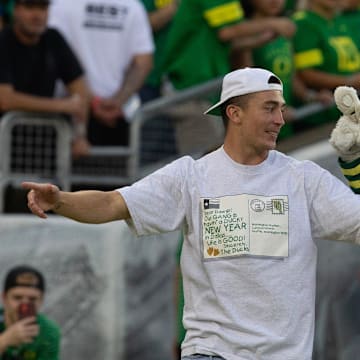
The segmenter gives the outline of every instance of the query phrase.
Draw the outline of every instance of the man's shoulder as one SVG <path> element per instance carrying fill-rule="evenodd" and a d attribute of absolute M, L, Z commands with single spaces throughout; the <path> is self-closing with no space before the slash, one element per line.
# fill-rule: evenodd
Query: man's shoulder
<path fill-rule="evenodd" d="M 11 41 L 15 41 L 16 39 L 14 35 L 14 33 L 11 27 L 10 26 L 6 26 L 1 32 L 0 30 L 0 42 L 3 44 L 5 42 L 7 43 Z"/>
<path fill-rule="evenodd" d="M 302 10 L 295 12 L 292 16 L 292 18 L 298 26 L 297 31 L 301 30 L 305 30 L 301 27 L 304 26 L 310 26 L 310 30 L 312 28 L 326 28 L 329 23 L 331 27 L 332 26 L 330 21 L 329 21 L 324 17 L 317 13 L 310 10 Z"/>
<path fill-rule="evenodd" d="M 63 54 L 64 49 L 68 49 L 71 47 L 70 46 L 68 42 L 65 38 L 60 31 L 55 28 L 49 26 L 43 34 L 41 38 L 42 47 L 52 52 Z"/>
<path fill-rule="evenodd" d="M 274 158 L 273 162 L 277 167 L 286 166 L 290 169 L 303 172 L 304 174 L 317 173 L 319 174 L 325 171 L 320 165 L 313 161 L 308 159 L 308 155 L 307 155 L 301 151 L 296 151 L 289 155 L 281 152 L 276 150 L 272 152 Z"/>
<path fill-rule="evenodd" d="M 60 335 L 60 328 L 58 324 L 53 320 L 51 319 L 46 315 L 42 313 L 41 313 L 37 315 L 37 320 L 43 332 L 45 332 L 49 335 L 50 334 L 57 337 L 58 336 Z"/>
<path fill-rule="evenodd" d="M 178 158 L 167 164 L 164 168 L 169 168 L 186 169 L 186 168 L 194 166 L 194 165 L 196 162 L 196 160 L 194 158 L 189 155 L 185 155 Z"/>
<path fill-rule="evenodd" d="M 314 13 L 308 10 L 298 10 L 293 13 L 291 17 L 292 17 L 292 19 L 298 22 L 305 21 L 310 21 L 316 17 Z"/>
<path fill-rule="evenodd" d="M 146 8 L 143 0 L 118 0 L 117 5 L 119 8 L 124 7 L 128 8 L 127 9 L 136 13 L 137 12 L 146 10 Z M 113 5 L 113 2 L 111 1 L 108 3 Z"/>
<path fill-rule="evenodd" d="M 47 41 L 51 43 L 54 41 L 64 41 L 64 38 L 62 34 L 56 29 L 52 27 L 48 27 L 44 32 L 42 35 L 42 39 Z"/>

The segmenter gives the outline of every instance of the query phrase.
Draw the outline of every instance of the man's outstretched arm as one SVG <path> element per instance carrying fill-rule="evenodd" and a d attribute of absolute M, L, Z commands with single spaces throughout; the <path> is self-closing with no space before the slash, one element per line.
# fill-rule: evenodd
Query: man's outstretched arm
<path fill-rule="evenodd" d="M 22 182 L 22 188 L 30 190 L 28 196 L 28 207 L 34 214 L 42 218 L 47 218 L 46 212 L 51 211 L 74 220 L 85 223 L 91 223 L 95 224 L 108 222 L 116 220 L 122 220 L 130 218 L 129 211 L 123 198 L 119 192 L 115 191 L 105 191 L 87 190 L 75 192 L 66 192 L 62 191 L 56 186 L 52 184 L 43 184 L 31 182 Z"/>

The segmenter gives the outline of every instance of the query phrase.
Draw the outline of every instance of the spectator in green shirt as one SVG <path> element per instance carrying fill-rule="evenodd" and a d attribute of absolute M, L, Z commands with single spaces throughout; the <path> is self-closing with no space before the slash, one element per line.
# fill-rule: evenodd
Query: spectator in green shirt
<path fill-rule="evenodd" d="M 286 122 L 279 135 L 279 139 L 291 136 L 294 132 L 292 122 L 294 118 L 294 108 L 301 104 L 318 101 L 328 104 L 333 103 L 333 96 L 331 91 L 327 89 L 323 89 L 320 91 L 316 91 L 307 87 L 301 79 L 297 75 L 295 71 L 293 43 L 291 38 L 280 35 L 275 37 L 264 45 L 257 47 L 251 50 L 252 58 L 252 65 L 266 69 L 276 74 L 281 80 L 283 84 L 283 93 L 287 106 L 284 116 Z M 286 0 L 278 0 L 270 2 L 267 0 L 242 0 L 245 15 L 247 19 L 257 19 L 257 20 L 274 18 L 284 16 L 286 9 Z"/>
<path fill-rule="evenodd" d="M 349 0 L 345 1 L 343 0 L 342 4 L 341 5 L 341 13 L 343 16 L 345 21 L 348 25 L 350 29 L 353 33 L 353 39 L 360 50 L 360 0 Z"/>
<path fill-rule="evenodd" d="M 4 281 L 2 299 L 3 303 L 3 307 L 0 311 L 0 358 L 8 360 L 59 360 L 60 336 L 60 331 L 58 326 L 44 315 L 39 312 L 44 299 L 45 287 L 45 280 L 42 274 L 36 269 L 30 266 L 22 265 L 10 269 L 6 276 Z"/>
<path fill-rule="evenodd" d="M 164 79 L 161 67 L 161 62 L 163 57 L 167 39 L 173 18 L 176 13 L 178 5 L 178 0 L 141 0 L 147 12 L 153 36 L 155 48 L 153 56 L 153 66 L 152 70 L 147 77 L 144 84 L 139 91 L 141 102 L 144 103 L 157 99 L 163 95 Z M 165 115 L 157 115 L 143 123 L 141 134 L 141 151 L 140 160 L 142 164 L 160 161 L 165 158 L 176 155 L 176 149 L 175 128 L 173 123 L 169 117 Z"/>
<path fill-rule="evenodd" d="M 332 91 L 338 86 L 347 85 L 360 90 L 360 55 L 359 51 L 348 24 L 344 18 L 339 12 L 339 2 L 335 0 L 313 0 L 308 3 L 307 8 L 303 11 L 296 12 L 293 17 L 297 26 L 297 30 L 294 37 L 295 62 L 296 70 L 299 76 L 306 85 L 312 89 L 317 90 L 326 88 Z M 336 121 L 340 114 L 334 105 L 330 110 L 317 115 L 309 119 L 309 125 L 311 126 L 330 121 Z"/>
<path fill-rule="evenodd" d="M 245 20 L 241 3 L 237 0 L 181 0 L 168 34 L 162 65 L 162 70 L 175 91 L 181 90 L 196 86 L 222 76 L 231 70 L 230 56 L 232 47 L 239 46 L 249 48 L 266 42 L 276 34 L 281 34 L 285 36 L 292 36 L 295 30 L 295 26 L 291 20 L 285 17 L 263 21 L 251 20 Z M 207 98 L 192 104 L 187 103 L 170 110 L 176 112 L 175 117 L 177 126 L 176 137 L 179 154 L 192 154 L 205 153 L 217 147 L 221 144 L 223 136 L 223 126 L 216 121 L 204 121 L 203 113 L 215 98 Z M 243 64 L 246 66 L 246 56 Z"/>
<path fill-rule="evenodd" d="M 170 30 L 164 57 L 164 70 L 168 75 L 170 80 L 176 89 L 182 89 L 199 84 L 226 74 L 230 69 L 230 63 L 229 59 L 232 41 L 246 38 L 257 44 L 266 42 L 276 34 L 280 34 L 288 37 L 293 35 L 295 28 L 292 21 L 287 18 L 269 19 L 265 21 L 245 20 L 241 3 L 237 0 L 182 0 L 174 17 L 172 26 Z"/>

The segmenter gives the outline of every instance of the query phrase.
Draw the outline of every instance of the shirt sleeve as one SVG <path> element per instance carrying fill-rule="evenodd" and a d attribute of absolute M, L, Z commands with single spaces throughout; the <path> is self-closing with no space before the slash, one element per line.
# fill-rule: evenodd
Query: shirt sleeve
<path fill-rule="evenodd" d="M 187 156 L 162 168 L 130 186 L 118 190 L 125 200 L 131 216 L 131 220 L 127 222 L 131 229 L 138 235 L 149 235 L 158 233 L 175 231 L 181 227 L 185 220 L 185 203 L 184 199 L 185 195 L 184 186 L 184 182 L 187 177 L 186 172 L 186 167 L 189 161 Z"/>
<path fill-rule="evenodd" d="M 324 169 L 319 168 L 315 165 L 307 168 L 307 183 L 309 187 L 307 192 L 311 193 L 309 207 L 313 235 L 315 239 L 321 239 L 336 240 L 356 243 L 360 245 L 360 230 L 358 217 L 356 214 L 360 214 L 360 197 L 353 193 L 351 189 L 340 180 Z"/>
<path fill-rule="evenodd" d="M 146 54 L 150 54 L 154 52 L 154 44 L 152 31 L 147 13 L 142 3 L 139 3 L 136 11 L 131 19 L 133 24 L 128 28 L 132 29 L 131 34 L 130 32 L 131 39 L 129 39 L 131 46 L 131 52 L 133 55 Z"/>
<path fill-rule="evenodd" d="M 10 52 L 8 51 L 9 43 L 7 40 L 8 38 L 8 32 L 7 30 L 3 30 L 0 34 L 0 52 L 1 56 L 0 57 L 0 84 L 13 84 L 12 68 L 11 63 Z"/>
<path fill-rule="evenodd" d="M 203 12 L 203 16 L 209 27 L 217 29 L 226 26 L 242 21 L 244 18 L 244 12 L 242 7 L 240 1 L 231 1 L 217 0 L 211 2 L 207 1 L 203 2 L 204 4 Z"/>
<path fill-rule="evenodd" d="M 295 23 L 297 27 L 297 30 L 293 39 L 294 51 L 294 55 L 295 67 L 300 70 L 304 69 L 311 68 L 322 65 L 324 60 L 323 53 L 319 44 L 319 38 L 317 29 L 314 28 L 311 22 L 307 21 L 306 18 L 302 17 L 302 13 L 298 13 L 294 18 Z"/>

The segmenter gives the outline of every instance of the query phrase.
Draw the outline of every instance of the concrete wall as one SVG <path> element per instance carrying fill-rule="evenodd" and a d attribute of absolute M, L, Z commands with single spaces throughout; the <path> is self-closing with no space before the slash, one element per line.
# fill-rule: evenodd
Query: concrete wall
<path fill-rule="evenodd" d="M 24 263 L 32 264 L 44 272 L 48 286 L 43 311 L 51 318 L 58 322 L 63 332 L 62 345 L 62 359 L 70 360 L 89 359 L 97 360 L 142 359 L 150 360 L 171 359 L 175 328 L 174 289 L 174 276 L 175 256 L 178 234 L 174 233 L 153 237 L 137 238 L 128 229 L 124 222 L 118 222 L 102 225 L 86 225 L 54 216 L 45 221 L 30 215 L 21 215 L 17 216 L 3 215 L 0 219 L 0 282 L 7 270 L 14 265 Z"/>

